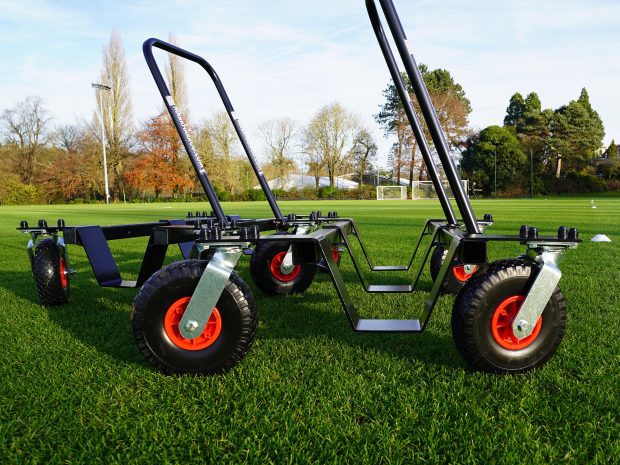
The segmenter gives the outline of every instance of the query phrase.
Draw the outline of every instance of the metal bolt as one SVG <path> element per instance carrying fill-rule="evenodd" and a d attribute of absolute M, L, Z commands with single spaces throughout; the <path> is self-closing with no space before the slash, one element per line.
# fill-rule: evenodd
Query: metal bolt
<path fill-rule="evenodd" d="M 529 326 L 529 322 L 526 320 L 521 320 L 517 323 L 517 327 L 520 332 L 525 332 Z"/>
<path fill-rule="evenodd" d="M 464 271 L 468 274 L 473 274 L 476 268 L 476 266 L 477 265 L 468 264 L 464 265 Z M 446 252 L 447 254 L 447 251 Z"/>
<path fill-rule="evenodd" d="M 194 332 L 197 328 L 199 323 L 193 320 L 191 320 L 186 323 L 185 328 L 188 332 Z"/>

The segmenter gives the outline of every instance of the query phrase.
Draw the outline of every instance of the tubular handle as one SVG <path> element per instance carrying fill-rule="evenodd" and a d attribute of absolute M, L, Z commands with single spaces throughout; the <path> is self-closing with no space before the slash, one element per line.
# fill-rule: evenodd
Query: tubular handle
<path fill-rule="evenodd" d="M 457 221 L 455 214 L 439 175 L 428 144 L 415 111 L 399 69 L 381 24 L 375 4 L 371 1 L 366 3 L 369 16 L 377 39 L 406 114 L 424 160 L 429 174 L 437 193 L 439 201 L 443 210 L 445 216 L 449 224 L 456 225 Z"/>
<path fill-rule="evenodd" d="M 215 214 L 223 225 L 228 226 L 228 222 L 216 194 L 182 120 L 171 97 L 170 92 L 153 55 L 152 48 L 154 47 L 196 63 L 202 67 L 211 78 L 221 99 L 255 174 L 265 194 L 276 220 L 284 221 L 282 213 L 262 171 L 259 166 L 246 139 L 238 119 L 234 116 L 234 109 L 221 81 L 214 69 L 204 58 L 159 39 L 152 38 L 145 41 L 143 45 L 143 53 L 148 66 L 184 146 Z"/>
<path fill-rule="evenodd" d="M 417 99 L 425 121 L 446 176 L 455 198 L 456 203 L 464 222 L 468 233 L 477 235 L 481 232 L 469 200 L 464 191 L 460 177 L 450 156 L 446 139 L 441 127 L 436 111 L 432 103 L 422 76 L 407 43 L 407 38 L 395 8 L 392 0 L 378 0 L 384 13 L 387 22 Z M 378 16 L 375 0 L 366 0 L 366 5 L 373 27 L 382 31 L 380 20 Z M 437 194 L 443 187 L 441 182 L 433 180 Z M 404 106 L 408 97 L 400 96 Z M 416 135 L 419 146 L 423 145 Z M 377 32 L 379 43 L 383 46 Z M 392 72 L 389 61 L 388 66 Z"/>

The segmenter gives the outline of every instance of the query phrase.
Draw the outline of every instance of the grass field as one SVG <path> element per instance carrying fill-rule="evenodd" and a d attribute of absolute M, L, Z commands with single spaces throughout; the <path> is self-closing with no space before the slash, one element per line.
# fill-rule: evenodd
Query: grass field
<path fill-rule="evenodd" d="M 578 226 L 585 241 L 578 249 L 565 254 L 561 286 L 568 304 L 567 332 L 558 352 L 544 368 L 518 376 L 493 376 L 469 370 L 452 344 L 449 322 L 453 297 L 442 296 L 427 330 L 419 335 L 359 335 L 350 330 L 328 276 L 320 275 L 304 296 L 267 299 L 251 284 L 259 309 L 260 323 L 256 342 L 248 357 L 229 374 L 210 378 L 170 377 L 159 374 L 144 362 L 132 339 L 129 315 L 135 291 L 98 288 L 81 247 L 70 248 L 74 277 L 70 305 L 45 309 L 38 302 L 25 251 L 27 237 L 14 231 L 20 219 L 54 221 L 61 216 L 69 224 L 113 224 L 182 217 L 187 210 L 209 209 L 205 204 L 180 204 L 0 207 L 0 463 L 152 464 L 179 463 L 365 463 L 482 463 L 619 463 L 620 445 L 620 198 L 600 198 L 592 210 L 589 197 L 566 199 L 474 201 L 475 211 L 494 213 L 493 233 L 515 233 L 521 224 L 534 224 L 543 232 L 554 233 L 558 225 Z M 376 264 L 398 264 L 404 262 L 426 218 L 442 215 L 433 202 L 351 201 L 347 202 L 282 202 L 284 213 L 337 210 L 343 216 L 355 216 Z M 365 295 L 357 284 L 349 287 L 363 316 L 415 318 L 423 307 L 424 295 Z M 145 240 L 111 243 L 119 265 L 129 279 L 137 275 Z M 225 210 L 248 217 L 268 217 L 266 203 L 225 204 Z M 491 249 L 491 259 L 513 257 L 523 252 L 520 246 L 504 245 Z M 596 232 L 610 235 L 612 243 L 588 243 Z M 237 268 L 249 283 L 247 259 Z M 353 278 L 350 263 L 343 263 L 344 273 Z M 423 287 L 430 288 L 430 275 L 425 273 Z M 180 259 L 176 249 L 169 260 Z"/>

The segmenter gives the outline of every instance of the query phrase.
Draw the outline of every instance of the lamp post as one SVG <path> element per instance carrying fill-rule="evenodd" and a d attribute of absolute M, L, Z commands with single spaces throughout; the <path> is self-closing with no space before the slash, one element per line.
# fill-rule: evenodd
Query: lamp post
<path fill-rule="evenodd" d="M 494 155 L 494 198 L 497 198 L 497 155 L 496 150 L 495 148 Z"/>
<path fill-rule="evenodd" d="M 533 198 L 533 149 L 530 149 L 530 198 Z"/>
<path fill-rule="evenodd" d="M 105 131 L 103 109 L 103 96 L 101 91 L 110 91 L 112 87 L 105 85 L 96 83 L 92 83 L 91 86 L 99 91 L 100 112 L 101 118 L 102 149 L 103 153 L 104 186 L 105 192 L 105 203 L 109 205 L 109 198 L 110 200 L 109 191 L 108 181 L 107 166 L 106 145 L 105 136 Z"/>

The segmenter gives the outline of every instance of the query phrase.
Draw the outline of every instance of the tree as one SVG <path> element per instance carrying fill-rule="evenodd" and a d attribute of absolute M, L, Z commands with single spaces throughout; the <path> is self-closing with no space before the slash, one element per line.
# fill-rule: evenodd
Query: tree
<path fill-rule="evenodd" d="M 504 126 L 510 126 L 517 128 L 522 123 L 525 110 L 525 102 L 522 95 L 518 92 L 517 92 L 511 96 L 506 112 L 507 112 L 506 116 L 504 119 Z"/>
<path fill-rule="evenodd" d="M 478 135 L 471 136 L 464 151 L 461 163 L 470 180 L 487 195 L 493 191 L 494 185 L 494 171 L 497 166 L 497 190 L 503 190 L 510 186 L 519 185 L 519 179 L 525 179 L 525 169 L 527 165 L 527 157 L 522 150 L 519 141 L 513 132 L 506 128 L 498 126 L 489 126 L 481 131 Z"/>
<path fill-rule="evenodd" d="M 119 195 L 123 190 L 123 163 L 129 154 L 132 145 L 133 131 L 131 100 L 127 70 L 127 66 L 121 39 L 117 32 L 113 32 L 108 45 L 103 49 L 103 69 L 99 78 L 100 83 L 111 87 L 110 91 L 96 90 L 97 106 L 98 113 L 103 102 L 103 117 L 106 139 L 109 147 L 107 156 L 108 160 L 108 165 L 112 172 L 112 179 L 113 190 Z"/>
<path fill-rule="evenodd" d="M 304 133 L 304 149 L 310 170 L 314 171 L 315 179 L 318 188 L 318 177 L 320 173 L 317 169 L 321 166 L 325 168 L 329 177 L 330 187 L 335 187 L 335 179 L 347 163 L 355 134 L 359 128 L 358 118 L 336 102 L 334 102 L 321 108 L 310 121 Z"/>
<path fill-rule="evenodd" d="M 243 163 L 246 158 L 240 155 L 240 146 L 238 137 L 227 113 L 222 111 L 215 114 L 209 119 L 194 129 L 194 135 L 193 139 L 199 155 L 211 181 L 218 189 L 222 189 L 228 193 L 234 193 L 239 191 L 241 186 L 239 182 L 240 177 L 245 175 Z"/>
<path fill-rule="evenodd" d="M 2 115 L 2 130 L 6 142 L 15 146 L 17 154 L 16 165 L 16 170 L 21 181 L 25 183 L 32 183 L 37 166 L 37 159 L 42 147 L 46 144 L 47 128 L 51 119 L 40 97 L 36 96 L 31 96 L 16 104 L 13 108 L 5 110 Z"/>
<path fill-rule="evenodd" d="M 404 154 L 407 150 L 407 146 L 410 140 L 409 134 L 411 131 L 407 117 L 401 102 L 395 85 L 392 82 L 383 92 L 385 102 L 378 113 L 374 116 L 376 121 L 383 127 L 385 137 L 392 135 L 396 135 L 396 140 L 393 144 L 388 155 L 388 161 L 393 170 L 393 177 L 397 179 L 401 178 L 401 172 L 403 165 Z M 407 74 L 403 74 L 403 78 L 408 82 Z"/>
<path fill-rule="evenodd" d="M 524 152 L 528 154 L 531 152 L 533 157 L 534 171 L 541 174 L 549 171 L 550 162 L 549 157 L 550 152 L 549 145 L 549 139 L 551 131 L 551 122 L 553 115 L 553 111 L 548 109 L 542 110 L 541 102 L 538 96 L 535 92 L 530 92 L 524 100 L 520 93 L 515 93 L 511 98 L 507 110 L 507 114 L 504 120 L 504 125 L 515 133 L 521 144 Z"/>
<path fill-rule="evenodd" d="M 187 92 L 185 80 L 184 61 L 177 55 L 169 53 L 167 66 L 165 71 L 169 89 L 172 97 L 177 109 L 184 118 L 188 118 L 187 97 Z M 179 46 L 178 41 L 174 35 L 170 34 L 169 37 L 169 43 Z"/>
<path fill-rule="evenodd" d="M 138 134 L 138 138 L 145 152 L 131 162 L 131 166 L 125 171 L 125 176 L 130 186 L 135 189 L 141 191 L 148 189 L 153 190 L 157 198 L 165 191 L 175 194 L 183 192 L 193 188 L 194 184 L 187 166 L 180 166 L 177 159 L 178 147 L 178 138 L 172 138 L 174 129 L 169 123 L 169 116 L 163 112 L 149 120 Z"/>
<path fill-rule="evenodd" d="M 266 121 L 259 125 L 259 131 L 263 139 L 267 145 L 267 158 L 276 175 L 280 180 L 282 190 L 285 187 L 286 177 L 295 166 L 291 151 L 295 142 L 296 132 L 296 123 L 289 118 L 283 118 Z"/>
<path fill-rule="evenodd" d="M 358 176 L 360 185 L 363 185 L 363 176 L 372 170 L 372 162 L 376 157 L 378 148 L 370 132 L 366 128 L 361 128 L 357 133 L 354 139 L 351 151 L 351 162 Z"/>
<path fill-rule="evenodd" d="M 603 124 L 598 114 L 591 106 L 587 90 L 583 87 L 579 99 L 568 102 L 569 104 L 561 107 L 554 112 L 551 127 L 550 147 L 556 158 L 555 178 L 560 178 L 564 162 L 571 168 L 578 168 L 595 158 L 601 146 L 605 134 Z"/>
<path fill-rule="evenodd" d="M 618 158 L 618 148 L 616 144 L 614 139 L 613 138 L 606 152 L 608 158 Z"/>
<path fill-rule="evenodd" d="M 429 71 L 427 66 L 420 64 L 419 68 L 425 83 L 451 150 L 456 149 L 463 146 L 469 133 L 468 124 L 468 117 L 471 112 L 471 105 L 461 85 L 455 82 L 449 71 L 442 69 L 437 69 Z M 395 135 L 397 140 L 393 146 L 391 157 L 395 166 L 395 176 L 400 179 L 403 167 L 407 168 L 411 185 L 416 169 L 418 180 L 424 179 L 428 173 L 425 162 L 419 154 L 419 150 L 401 101 L 394 84 L 390 83 L 383 93 L 386 100 L 379 113 L 375 115 L 375 119 L 383 128 L 386 136 Z M 415 110 L 418 115 L 422 114 L 407 75 L 403 73 L 403 78 Z M 432 140 L 428 131 L 425 127 L 425 134 L 427 141 Z"/>
<path fill-rule="evenodd" d="M 54 140 L 59 147 L 67 152 L 76 153 L 80 148 L 80 138 L 82 137 L 81 128 L 76 124 L 68 124 L 59 126 L 56 130 Z"/>

